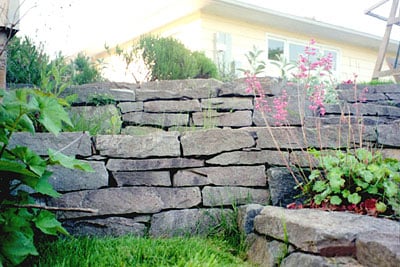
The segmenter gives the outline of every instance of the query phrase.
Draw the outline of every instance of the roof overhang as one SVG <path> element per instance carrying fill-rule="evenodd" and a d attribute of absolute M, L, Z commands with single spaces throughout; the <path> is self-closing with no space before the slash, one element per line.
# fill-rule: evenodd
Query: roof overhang
<path fill-rule="evenodd" d="M 235 19 L 243 21 L 252 24 L 257 24 L 263 26 L 268 26 L 276 29 L 294 32 L 299 32 L 310 35 L 310 39 L 313 38 L 317 39 L 320 38 L 326 39 L 375 50 L 378 50 L 381 44 L 382 38 L 378 36 L 343 27 L 306 18 L 290 15 L 265 8 L 234 0 L 212 0 L 202 7 L 201 11 L 207 14 Z M 398 42 L 392 40 L 389 45 L 388 51 L 394 54 L 397 50 Z"/>

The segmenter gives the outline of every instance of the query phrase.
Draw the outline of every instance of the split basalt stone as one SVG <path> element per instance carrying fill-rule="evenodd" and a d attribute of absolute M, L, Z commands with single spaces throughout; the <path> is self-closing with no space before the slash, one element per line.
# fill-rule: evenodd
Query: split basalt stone
<path fill-rule="evenodd" d="M 248 110 L 244 110 L 229 112 L 218 112 L 214 110 L 208 110 L 210 111 L 197 112 L 193 113 L 192 117 L 194 126 L 203 126 L 226 127 L 244 127 L 252 125 L 252 112 Z"/>
<path fill-rule="evenodd" d="M 173 113 L 158 113 L 136 112 L 130 112 L 122 115 L 122 121 L 129 125 L 135 124 L 133 125 L 152 125 L 161 127 L 184 126 L 189 125 L 189 114 Z"/>
<path fill-rule="evenodd" d="M 174 186 L 188 186 L 211 185 L 209 184 L 218 185 L 245 186 L 266 186 L 265 166 L 241 166 L 219 167 L 211 167 L 181 170 L 176 173 L 173 180 Z"/>
<path fill-rule="evenodd" d="M 210 129 L 208 130 L 204 130 L 188 132 L 183 133 L 181 137 L 181 143 L 184 156 L 201 155 L 211 155 L 220 153 L 226 151 L 240 150 L 240 149 L 254 146 L 255 142 L 252 136 L 248 132 L 240 130 L 228 129 Z"/>
<path fill-rule="evenodd" d="M 96 148 L 100 153 L 102 155 L 121 158 L 145 158 L 153 156 L 161 157 L 163 156 L 176 157 L 180 156 L 180 143 L 178 139 L 179 135 L 179 132 L 155 132 L 144 135 L 137 136 L 131 135 L 100 135 L 96 137 Z"/>
<path fill-rule="evenodd" d="M 149 186 L 171 186 L 170 171 L 148 171 L 132 172 L 128 172 L 122 171 L 124 172 L 113 172 L 112 175 L 116 182 L 118 187 L 127 186 L 142 186 L 140 185 Z"/>
<path fill-rule="evenodd" d="M 156 113 L 156 112 L 160 113 L 167 112 L 182 112 L 180 113 L 189 112 L 196 112 L 201 111 L 201 106 L 199 101 L 197 100 L 180 100 L 176 101 L 172 100 L 164 101 L 159 100 L 161 101 L 148 101 L 144 102 L 144 111 L 147 112 Z"/>
<path fill-rule="evenodd" d="M 230 218 L 233 214 L 232 210 L 224 209 L 226 210 L 218 209 L 184 209 L 182 210 L 175 210 L 167 211 L 155 214 L 152 217 L 151 226 L 149 232 L 150 236 L 157 237 L 165 237 L 195 235 L 206 235 L 210 233 L 210 230 L 218 226 L 224 218 L 228 223 L 230 221 L 225 218 Z"/>
<path fill-rule="evenodd" d="M 50 200 L 50 204 L 58 207 L 89 208 L 98 210 L 96 214 L 91 214 L 80 212 L 61 212 L 58 214 L 60 218 L 75 218 L 91 216 L 134 214 L 143 214 L 156 213 L 166 209 L 181 209 L 193 207 L 201 203 L 201 196 L 200 189 L 196 187 L 180 188 L 143 187 L 124 187 L 122 188 L 109 188 L 105 189 L 80 191 L 63 194 L 61 197 Z"/>
<path fill-rule="evenodd" d="M 310 253 L 315 253 L 325 257 L 342 256 L 349 256 L 356 257 L 356 241 L 362 234 L 374 232 L 376 233 L 389 234 L 400 240 L 400 225 L 398 222 L 386 219 L 354 214 L 346 212 L 329 212 L 313 209 L 304 209 L 294 210 L 271 206 L 266 206 L 254 220 L 255 230 L 259 233 L 273 238 L 279 240 L 284 240 L 284 229 L 286 228 L 287 234 L 289 238 L 289 242 L 299 250 Z"/>
<path fill-rule="evenodd" d="M 284 151 L 280 152 L 271 150 L 248 150 L 244 151 L 240 151 L 226 152 L 215 156 L 205 161 L 208 164 L 225 166 L 236 165 L 250 165 L 259 164 L 280 165 L 284 165 L 286 160 L 287 163 L 289 159 L 289 153 Z"/>
<path fill-rule="evenodd" d="M 197 167 L 204 167 L 204 160 L 197 159 L 179 158 L 161 158 L 159 159 L 141 159 L 137 160 L 125 159 L 109 159 L 106 165 L 107 169 L 111 171 L 144 171 L 151 170 L 174 169 L 179 169 Z"/>
<path fill-rule="evenodd" d="M 202 191 L 203 201 L 203 205 L 210 207 L 215 207 L 223 205 L 228 205 L 239 204 L 237 205 L 253 203 L 258 204 L 263 204 L 268 203 L 269 199 L 269 193 L 267 189 L 257 189 L 245 187 L 228 187 L 230 186 L 222 187 L 217 187 L 205 186 Z"/>

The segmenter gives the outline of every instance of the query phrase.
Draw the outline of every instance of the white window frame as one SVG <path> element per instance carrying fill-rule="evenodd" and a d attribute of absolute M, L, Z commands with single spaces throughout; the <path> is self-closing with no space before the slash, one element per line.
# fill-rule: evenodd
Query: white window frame
<path fill-rule="evenodd" d="M 289 45 L 291 44 L 305 46 L 309 45 L 309 41 L 307 41 L 296 39 L 290 38 L 286 38 L 282 36 L 270 34 L 266 33 L 266 47 L 267 61 L 270 66 L 270 61 L 275 61 L 268 58 L 268 53 L 269 49 L 268 45 L 268 41 L 272 39 L 273 40 L 280 41 L 284 43 L 283 56 L 287 59 L 289 59 Z M 331 46 L 321 45 L 317 43 L 316 46 L 319 50 L 323 53 L 327 51 L 335 52 L 336 54 L 336 60 L 335 65 L 336 69 L 332 70 L 333 75 L 337 76 L 338 73 L 340 73 L 340 62 L 341 54 L 340 49 Z"/>

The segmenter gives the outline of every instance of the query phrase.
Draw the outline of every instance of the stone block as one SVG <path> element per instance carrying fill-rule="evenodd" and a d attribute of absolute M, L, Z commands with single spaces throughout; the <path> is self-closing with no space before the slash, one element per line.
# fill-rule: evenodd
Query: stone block
<path fill-rule="evenodd" d="M 182 209 L 194 207 L 201 203 L 201 198 L 200 189 L 196 187 L 180 188 L 143 187 L 124 187 L 122 188 L 112 188 L 93 190 L 80 191 L 63 194 L 61 197 L 50 200 L 50 205 L 61 207 L 89 208 L 98 210 L 97 214 L 91 214 L 80 212 L 59 212 L 57 216 L 61 219 L 75 218 L 91 216 L 116 215 L 141 214 L 157 213 L 166 209 Z"/>
<path fill-rule="evenodd" d="M 243 234 L 247 235 L 254 232 L 254 218 L 260 213 L 263 208 L 263 206 L 258 204 L 247 204 L 249 205 L 240 206 L 238 209 L 238 218 L 237 218 L 239 229 Z"/>
<path fill-rule="evenodd" d="M 248 150 L 244 151 L 240 151 L 226 152 L 218 155 L 207 160 L 206 161 L 207 164 L 226 166 L 229 165 L 247 165 L 260 164 L 279 165 L 283 165 L 285 161 L 287 162 L 289 158 L 288 152 L 282 151 L 282 152 L 270 150 Z M 283 156 L 285 160 L 281 160 Z"/>
<path fill-rule="evenodd" d="M 126 135 L 132 135 L 141 136 L 146 135 L 151 133 L 160 132 L 164 132 L 164 130 L 159 128 L 142 126 L 127 126 L 121 129 L 121 134 Z"/>
<path fill-rule="evenodd" d="M 329 212 L 313 209 L 302 209 L 294 210 L 271 206 L 266 206 L 256 218 L 254 222 L 255 230 L 259 233 L 273 238 L 279 240 L 284 240 L 284 223 L 286 226 L 286 231 L 290 242 L 297 249 L 305 252 L 318 254 L 325 257 L 344 256 L 356 257 L 356 240 L 362 233 L 371 232 L 386 234 L 391 235 L 400 241 L 400 225 L 398 222 L 386 219 L 354 214 L 345 212 Z"/>
<path fill-rule="evenodd" d="M 237 97 L 220 97 L 218 98 L 214 98 L 202 99 L 201 102 L 202 109 L 214 109 L 222 111 L 248 110 L 252 110 L 254 109 L 253 102 L 253 98 L 251 97 L 247 98 Z"/>
<path fill-rule="evenodd" d="M 94 172 L 86 172 L 81 170 L 71 169 L 66 168 L 58 165 L 49 166 L 49 170 L 53 172 L 49 179 L 49 183 L 53 186 L 54 189 L 61 192 L 81 190 L 96 189 L 108 186 L 109 179 L 108 178 L 108 173 L 105 167 L 105 162 L 85 161 L 93 168 Z"/>
<path fill-rule="evenodd" d="M 48 156 L 48 147 L 56 151 L 62 150 L 62 153 L 66 155 L 73 156 L 78 155 L 86 157 L 92 155 L 92 143 L 90 137 L 87 133 L 77 132 L 63 132 L 56 135 L 49 133 L 36 133 L 33 135 L 27 132 L 17 132 L 12 134 L 9 144 L 9 148 L 15 147 L 17 145 L 26 146 L 38 154 L 44 156 Z"/>
<path fill-rule="evenodd" d="M 250 262 L 266 267 L 271 267 L 280 266 L 279 264 L 282 259 L 285 255 L 287 250 L 289 249 L 285 243 L 279 242 L 275 240 L 271 241 L 267 240 L 264 236 L 256 236 L 247 253 L 248 259 Z M 312 265 L 300 265 L 303 266 L 314 266 Z"/>
<path fill-rule="evenodd" d="M 183 151 L 183 155 L 187 156 L 196 155 L 196 156 L 203 155 L 211 155 L 220 153 L 226 151 L 240 150 L 241 149 L 251 147 L 255 145 L 255 142 L 253 138 L 248 132 L 240 130 L 226 129 L 211 129 L 207 130 L 204 130 L 188 132 L 183 133 L 181 137 L 181 143 Z"/>
<path fill-rule="evenodd" d="M 128 124 L 145 125 L 153 125 L 163 127 L 168 127 L 180 125 L 188 125 L 189 121 L 189 114 L 161 113 L 156 113 L 134 112 L 130 113 L 126 113 L 122 115 L 123 121 Z"/>
<path fill-rule="evenodd" d="M 211 229 L 215 229 L 221 222 L 221 218 L 232 218 L 233 213 L 231 210 L 213 209 L 186 209 L 182 210 L 174 210 L 158 213 L 152 216 L 152 223 L 149 232 L 150 236 L 155 237 L 189 236 L 198 235 L 206 235 L 210 233 Z"/>
<path fill-rule="evenodd" d="M 192 117 L 194 126 L 198 126 L 231 127 L 244 127 L 252 125 L 252 112 L 247 110 L 228 112 L 217 112 L 213 110 L 206 111 L 193 113 Z"/>
<path fill-rule="evenodd" d="M 146 234 L 146 228 L 145 224 L 139 222 L 135 219 L 120 217 L 111 217 L 103 219 L 92 219 L 94 220 L 87 219 L 76 221 L 71 220 L 69 221 L 63 222 L 63 226 L 66 228 L 69 233 L 75 236 L 92 236 L 103 237 L 114 236 L 114 237 L 126 235 L 131 235 L 135 236 L 142 237 Z"/>
<path fill-rule="evenodd" d="M 123 172 L 113 172 L 113 177 L 119 187 L 126 186 L 171 186 L 171 182 L 170 175 L 169 171 L 157 171 L 135 172 L 127 172 L 121 171 Z"/>
<path fill-rule="evenodd" d="M 156 113 L 162 113 L 166 112 L 177 113 L 185 113 L 190 112 L 201 111 L 201 106 L 199 101 L 197 100 L 169 100 L 167 101 L 150 101 L 144 102 L 144 110 L 145 112 Z"/>
<path fill-rule="evenodd" d="M 243 186 L 266 186 L 265 166 L 233 166 L 229 167 L 211 167 L 201 168 L 182 170 L 178 171 L 174 176 L 173 182 L 174 186 L 186 186 L 213 185 L 220 185 Z"/>
<path fill-rule="evenodd" d="M 213 187 L 207 186 L 202 189 L 203 203 L 204 206 L 212 206 L 217 207 L 223 205 L 229 205 L 238 204 L 238 205 L 251 203 L 258 204 L 264 204 L 268 203 L 269 199 L 269 193 L 267 189 L 256 189 L 244 187 Z"/>
<path fill-rule="evenodd" d="M 335 267 L 340 266 L 353 267 L 361 267 L 365 266 L 358 262 L 354 258 L 348 257 L 323 257 L 316 255 L 307 254 L 301 253 L 291 253 L 287 258 L 285 258 L 282 262 L 280 266 L 285 267 L 298 267 L 300 263 L 302 267 L 303 266 L 312 266 Z"/>
<path fill-rule="evenodd" d="M 159 157 L 165 156 L 176 157 L 180 156 L 180 143 L 178 139 L 179 135 L 179 132 L 156 132 L 141 136 L 127 135 L 100 135 L 96 137 L 96 148 L 100 153 L 102 155 L 121 158 L 145 158 L 154 156 Z"/>
<path fill-rule="evenodd" d="M 381 145 L 391 146 L 396 147 L 400 147 L 400 120 L 397 120 L 391 124 L 385 125 L 378 125 L 377 131 L 378 133 L 378 143 Z"/>
<path fill-rule="evenodd" d="M 204 167 L 204 161 L 198 159 L 176 158 L 161 158 L 159 159 L 145 159 L 141 160 L 119 159 L 109 159 L 106 166 L 108 170 L 113 171 L 143 171 L 150 170 L 173 169 L 179 169 L 197 167 Z"/>
<path fill-rule="evenodd" d="M 117 105 L 117 106 L 120 110 L 122 114 L 130 112 L 138 112 L 143 111 L 143 102 L 122 102 Z"/>

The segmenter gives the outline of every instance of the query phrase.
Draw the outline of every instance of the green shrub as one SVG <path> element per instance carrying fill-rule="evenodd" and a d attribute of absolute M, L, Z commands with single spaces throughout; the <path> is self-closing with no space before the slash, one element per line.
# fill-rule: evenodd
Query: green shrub
<path fill-rule="evenodd" d="M 60 91 L 57 85 L 60 81 L 68 85 L 73 84 L 77 85 L 81 84 L 97 82 L 102 80 L 101 74 L 96 64 L 92 62 L 90 58 L 80 53 L 75 59 L 68 61 L 60 52 L 53 60 L 46 54 L 42 43 L 36 45 L 32 40 L 27 37 L 21 38 L 15 37 L 10 42 L 7 48 L 7 82 L 13 84 L 30 84 L 41 88 L 42 90 L 49 91 L 47 87 L 50 86 L 55 90 Z"/>
<path fill-rule="evenodd" d="M 196 78 L 217 78 L 218 76 L 218 71 L 216 66 L 212 60 L 210 59 L 202 52 L 200 52 L 196 51 L 192 53 L 192 55 L 195 59 L 197 66 L 197 73 Z"/>
<path fill-rule="evenodd" d="M 39 86 L 41 82 L 41 74 L 43 69 L 49 64 L 50 60 L 48 55 L 44 52 L 44 48 L 42 44 L 35 45 L 33 41 L 27 37 L 22 38 L 14 37 L 9 43 L 7 47 L 7 69 L 6 78 L 8 83 L 17 84 L 31 84 Z"/>

